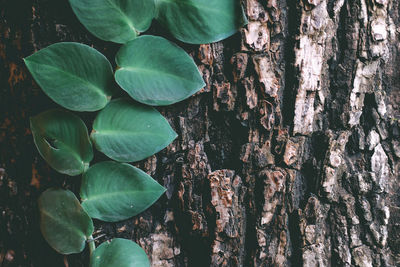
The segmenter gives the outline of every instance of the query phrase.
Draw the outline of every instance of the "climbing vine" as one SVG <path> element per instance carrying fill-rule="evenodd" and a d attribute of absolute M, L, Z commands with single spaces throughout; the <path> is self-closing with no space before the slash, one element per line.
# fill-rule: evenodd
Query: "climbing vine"
<path fill-rule="evenodd" d="M 31 118 L 31 128 L 35 144 L 40 154 L 50 166 L 60 173 L 72 176 L 82 175 L 80 200 L 70 191 L 57 188 L 48 189 L 39 197 L 40 224 L 43 235 L 49 244 L 61 254 L 80 253 L 88 243 L 91 255 L 90 266 L 150 266 L 147 254 L 133 241 L 117 238 L 96 248 L 92 235 L 94 230 L 92 218 L 110 222 L 117 222 L 139 214 L 150 206 L 165 192 L 165 188 L 144 172 L 128 163 L 143 160 L 168 146 L 177 136 L 167 121 L 153 106 L 169 105 L 184 100 L 197 92 L 206 85 L 192 58 L 181 47 L 161 37 L 140 34 L 148 30 L 154 18 L 180 41 L 195 44 L 209 43 L 219 41 L 235 33 L 246 21 L 239 0 L 69 0 L 72 8 L 81 23 L 94 35 L 103 40 L 123 44 L 115 57 L 117 67 L 115 71 L 106 57 L 93 48 L 83 44 L 68 42 L 53 44 L 24 59 L 27 67 L 42 90 L 55 102 L 64 108 L 49 110 Z M 97 112 L 90 136 L 85 124 L 74 112 Z M 112 160 L 90 165 L 94 157 L 93 146 Z M 125 98 L 111 99 L 121 87 L 132 99 Z"/>

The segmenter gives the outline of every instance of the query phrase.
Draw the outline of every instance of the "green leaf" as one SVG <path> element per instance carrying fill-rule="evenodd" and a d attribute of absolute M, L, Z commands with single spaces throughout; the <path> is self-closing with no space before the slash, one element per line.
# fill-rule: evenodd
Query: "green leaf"
<path fill-rule="evenodd" d="M 43 235 L 47 242 L 58 252 L 62 254 L 80 253 L 84 249 L 86 241 L 93 233 L 93 224 L 91 219 L 88 215 L 82 208 L 78 200 L 72 192 L 67 190 L 51 188 L 42 193 L 38 201 L 40 214 L 40 227 Z"/>
<path fill-rule="evenodd" d="M 150 263 L 148 258 L 146 254 L 142 248 L 134 242 L 130 240 L 117 238 L 110 242 L 106 242 L 97 247 L 91 257 L 90 267 L 113 267 L 111 266 L 120 267 L 150 267 Z"/>
<path fill-rule="evenodd" d="M 81 190 L 80 194 L 83 207 L 91 217 L 108 222 L 114 222 L 127 219 L 140 213 L 149 207 L 165 192 L 165 188 L 160 185 L 146 173 L 137 168 L 125 163 L 120 163 L 110 161 L 94 164 L 83 176 Z"/>
<path fill-rule="evenodd" d="M 144 159 L 160 151 L 170 144 L 177 136 L 170 126 L 167 121 L 158 111 L 151 107 L 136 103 L 127 99 L 118 99 L 113 101 L 103 110 L 98 115 L 94 122 L 91 138 L 95 144 L 97 149 L 112 159 L 122 162 L 132 162 Z"/>
<path fill-rule="evenodd" d="M 93 151 L 86 126 L 80 118 L 70 112 L 59 110 L 49 110 L 31 118 L 30 123 L 34 141 L 39 152 L 49 165 L 56 170 L 61 173 L 73 176 L 77 175 L 85 171 L 88 167 L 90 162 L 93 158 Z"/>
<path fill-rule="evenodd" d="M 150 105 L 167 105 L 175 103 L 187 98 L 205 86 L 205 84 L 198 69 L 193 60 L 185 51 L 174 44 L 163 38 L 149 35 L 140 37 L 126 44 L 121 48 L 116 57 L 116 63 L 120 68 L 116 71 L 115 76 L 117 83 L 134 99 L 142 103 Z"/>
<path fill-rule="evenodd" d="M 24 59 L 27 67 L 38 84 L 51 99 L 60 105 L 68 109 L 76 111 L 94 111 L 102 109 L 110 100 L 113 87 L 114 87 L 113 72 L 111 65 L 104 55 L 89 46 L 77 43 L 64 42 L 51 45 Z"/>
<path fill-rule="evenodd" d="M 167 27 L 174 37 L 183 42 L 194 44 L 200 44 L 216 42 L 224 39 L 234 34 L 243 26 L 248 23 L 241 6 L 241 1 L 235 0 L 156 0 L 158 13 L 155 18 L 163 25 Z"/>
<path fill-rule="evenodd" d="M 135 38 L 138 34 L 138 32 L 142 32 L 148 29 L 155 14 L 155 5 L 154 0 L 132 0 L 128 1 L 124 0 L 69 0 L 72 8 L 74 12 L 82 24 L 93 34 L 97 37 L 103 40 L 119 43 L 125 43 Z"/>

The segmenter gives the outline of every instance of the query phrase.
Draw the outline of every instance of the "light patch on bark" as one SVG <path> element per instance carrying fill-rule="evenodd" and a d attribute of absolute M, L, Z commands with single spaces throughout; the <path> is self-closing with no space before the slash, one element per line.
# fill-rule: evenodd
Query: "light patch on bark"
<path fill-rule="evenodd" d="M 287 142 L 285 146 L 285 150 L 283 158 L 284 163 L 289 167 L 299 170 L 301 167 L 302 162 L 300 160 L 302 157 L 303 148 L 304 150 L 305 137 L 293 137 L 295 138 L 290 138 Z"/>
<path fill-rule="evenodd" d="M 250 21 L 245 32 L 245 42 L 255 51 L 269 50 L 270 35 L 268 27 L 266 23 L 262 23 L 258 21 Z"/>
<path fill-rule="evenodd" d="M 345 131 L 336 136 L 331 136 L 329 143 L 329 148 L 326 154 L 325 166 L 321 184 L 321 189 L 322 193 L 328 200 L 333 201 L 338 201 L 339 198 L 340 182 L 339 182 L 343 173 L 343 167 L 344 163 L 343 156 L 345 152 L 346 145 L 350 136 L 350 132 Z M 328 135 L 332 135 L 329 131 Z"/>
<path fill-rule="evenodd" d="M 273 70 L 273 65 L 269 56 L 262 55 L 258 55 L 253 58 L 253 60 L 254 66 L 260 82 L 261 83 L 265 93 L 271 97 L 277 97 L 277 93 L 280 88 L 279 80 L 277 78 Z"/>
<path fill-rule="evenodd" d="M 364 63 L 358 60 L 357 64 L 355 76 L 353 83 L 353 88 L 350 95 L 350 106 L 349 125 L 352 126 L 358 125 L 361 116 L 363 111 L 364 103 L 365 93 L 373 92 L 374 88 L 373 87 L 373 79 L 377 70 L 380 61 L 375 61 Z"/>
<path fill-rule="evenodd" d="M 171 267 L 175 266 L 174 258 L 180 254 L 181 252 L 179 244 L 175 241 L 171 234 L 166 231 L 160 226 L 158 226 L 155 232 L 151 234 L 148 237 L 139 239 L 139 244 L 144 248 L 151 262 L 151 267 L 156 267 L 160 266 Z"/>
<path fill-rule="evenodd" d="M 270 223 L 275 213 L 275 209 L 280 201 L 279 193 L 285 191 L 286 173 L 282 170 L 276 170 L 274 171 L 264 171 L 262 174 L 263 177 L 265 177 L 264 184 L 264 202 L 262 215 L 260 223 L 263 227 L 264 226 Z"/>
<path fill-rule="evenodd" d="M 367 40 L 367 35 L 362 35 L 357 44 L 361 47 L 360 57 L 357 63 L 356 71 L 353 82 L 353 87 L 350 96 L 350 112 L 348 122 L 351 127 L 359 124 L 364 105 L 364 98 L 366 93 L 375 93 L 375 96 L 378 107 L 378 111 L 381 116 L 385 116 L 387 109 L 384 100 L 384 94 L 380 86 L 375 86 L 374 79 L 378 68 L 382 59 L 386 61 L 389 55 L 388 48 L 388 29 L 390 33 L 390 28 L 387 22 L 387 7 L 388 1 L 384 0 L 380 1 L 375 1 L 376 5 L 371 3 L 367 3 L 365 0 L 361 0 L 361 13 L 360 11 L 361 22 L 360 29 L 369 29 L 369 36 L 371 36 L 371 40 Z M 372 13 L 368 15 L 368 9 Z"/>
<path fill-rule="evenodd" d="M 326 56 L 325 56 L 327 45 L 334 33 L 332 26 L 332 22 L 327 11 L 327 2 L 324 0 L 308 2 L 315 7 L 310 10 L 306 7 L 302 10 L 300 27 L 301 31 L 298 37 L 298 48 L 295 48 L 295 66 L 298 70 L 299 76 L 296 100 L 295 102 L 294 127 L 293 131 L 295 135 L 297 133 L 304 135 L 310 135 L 314 130 L 314 117 L 323 110 L 325 100 L 325 96 L 322 89 L 323 71 L 323 67 L 326 62 Z"/>
<path fill-rule="evenodd" d="M 231 170 L 218 170 L 209 174 L 208 178 L 211 194 L 211 204 L 215 210 L 216 221 L 215 224 L 215 238 L 212 243 L 211 248 L 212 253 L 211 258 L 211 266 L 242 266 L 244 247 L 245 217 L 245 212 L 242 206 L 243 196 L 243 187 L 241 178 L 235 174 L 235 172 Z"/>
<path fill-rule="evenodd" d="M 371 151 L 378 145 L 380 141 L 380 137 L 378 133 L 374 130 L 371 130 L 367 137 L 367 144 L 369 145 L 368 149 Z"/>
<path fill-rule="evenodd" d="M 386 192 L 388 191 L 388 187 L 390 175 L 390 168 L 388 164 L 388 158 L 384 150 L 383 149 L 381 144 L 380 144 L 375 147 L 374 152 L 371 158 L 371 169 L 372 171 L 371 176 L 375 184 L 378 188 L 378 192 Z"/>
<path fill-rule="evenodd" d="M 356 267 L 370 267 L 374 266 L 372 264 L 371 251 L 368 247 L 363 245 L 354 249 L 352 253 Z"/>
<path fill-rule="evenodd" d="M 309 198 L 304 211 L 299 210 L 300 224 L 300 231 L 302 238 L 302 254 L 303 266 L 329 266 L 330 264 L 329 260 L 331 257 L 331 241 L 329 237 L 328 229 L 325 227 L 329 208 L 329 205 L 320 203 L 318 199 L 314 197 Z"/>

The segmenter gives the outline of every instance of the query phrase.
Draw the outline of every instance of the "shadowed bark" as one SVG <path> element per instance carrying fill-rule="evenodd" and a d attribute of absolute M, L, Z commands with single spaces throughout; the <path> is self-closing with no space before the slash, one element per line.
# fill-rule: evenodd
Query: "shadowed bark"
<path fill-rule="evenodd" d="M 207 84 L 198 94 L 180 103 L 157 109 L 165 115 L 179 136 L 167 149 L 135 165 L 143 169 L 168 189 L 154 206 L 141 214 L 125 221 L 111 224 L 95 221 L 97 244 L 118 237 L 134 240 L 145 249 L 154 266 L 400 266 L 400 192 L 399 188 L 400 150 L 399 0 L 246 0 L 242 2 L 250 23 L 237 34 L 222 42 L 197 46 L 177 43 L 193 56 Z M 58 174 L 45 163 L 36 150 L 29 127 L 29 117 L 56 106 L 41 90 L 33 80 L 21 59 L 55 42 L 74 41 L 91 45 L 107 56 L 111 62 L 120 45 L 100 41 L 86 31 L 76 18 L 66 0 L 0 0 L 0 266 L 88 266 L 88 252 L 64 257 L 50 248 L 41 236 L 38 224 L 37 199 L 41 192 L 52 186 L 63 186 L 79 193 L 80 178 Z M 148 33 L 172 38 L 155 22 Z M 95 113 L 79 113 L 90 129 Z M 96 162 L 107 159 L 99 153 Z"/>

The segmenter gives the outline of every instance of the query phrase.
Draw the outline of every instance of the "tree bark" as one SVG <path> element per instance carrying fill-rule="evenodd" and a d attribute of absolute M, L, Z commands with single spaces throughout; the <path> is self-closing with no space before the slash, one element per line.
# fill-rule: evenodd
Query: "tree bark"
<path fill-rule="evenodd" d="M 242 2 L 250 23 L 236 35 L 222 42 L 197 46 L 178 43 L 194 57 L 207 85 L 198 94 L 180 103 L 160 109 L 180 136 L 167 149 L 135 165 L 143 169 L 168 189 L 166 194 L 148 210 L 126 221 L 112 224 L 95 221 L 96 244 L 118 237 L 134 240 L 145 249 L 154 266 L 400 266 L 400 190 L 399 186 L 400 152 L 400 91 L 399 0 L 247 0 Z M 0 266 L 88 266 L 88 252 L 64 257 L 50 248 L 41 236 L 38 224 L 37 199 L 41 192 L 52 186 L 62 186 L 79 193 L 80 178 L 66 177 L 49 168 L 36 151 L 29 128 L 29 117 L 56 106 L 34 82 L 21 59 L 53 43 L 64 41 L 76 41 L 91 45 L 106 55 L 112 62 L 119 45 L 100 41 L 86 31 L 76 18 L 66 0 L 0 0 L 0 250 Z M 148 32 L 172 39 L 156 22 Z M 90 128 L 95 114 L 81 113 Z M 96 153 L 96 161 L 106 160 L 105 156 Z"/>

